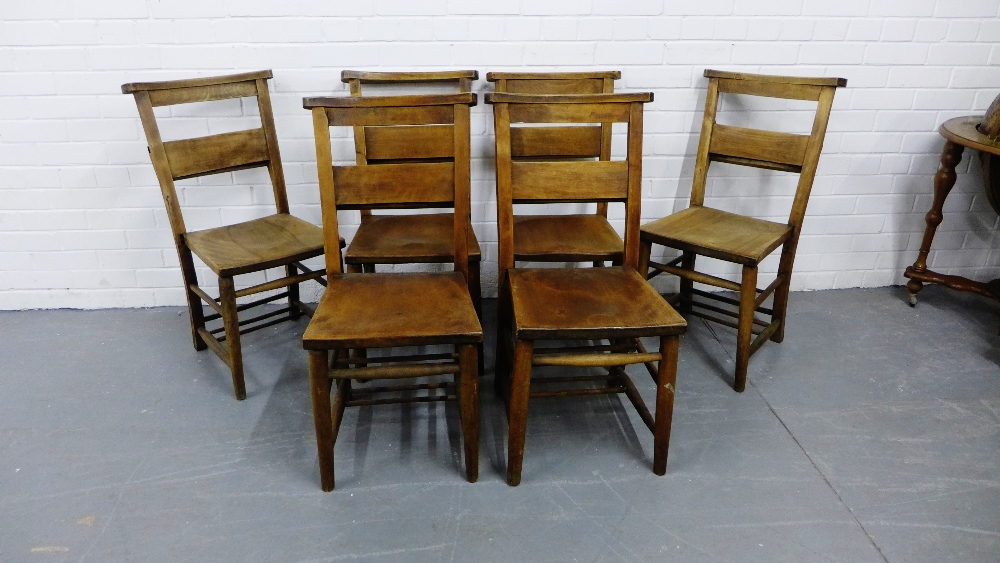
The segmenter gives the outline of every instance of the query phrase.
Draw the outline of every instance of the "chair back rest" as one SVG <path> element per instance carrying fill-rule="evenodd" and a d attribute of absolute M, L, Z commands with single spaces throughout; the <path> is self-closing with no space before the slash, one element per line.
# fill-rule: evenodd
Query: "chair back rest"
<path fill-rule="evenodd" d="M 709 164 L 713 161 L 800 174 L 788 223 L 797 229 L 801 226 L 826 132 L 830 112 L 836 88 L 846 86 L 846 79 L 773 76 L 726 72 L 706 69 L 703 75 L 709 78 L 707 98 L 696 162 L 691 200 L 691 206 L 703 206 Z M 817 105 L 810 134 L 805 135 L 725 125 L 716 122 L 719 96 L 724 93 L 774 98 L 816 101 Z"/>
<path fill-rule="evenodd" d="M 558 126 L 546 128 L 525 128 L 512 130 L 512 158 L 558 157 L 610 159 L 612 129 L 610 122 L 598 125 L 577 127 Z M 538 73 L 487 72 L 487 81 L 495 83 L 495 92 L 534 94 L 581 94 L 614 93 L 614 80 L 620 79 L 620 71 L 600 71 L 594 72 Z"/>
<path fill-rule="evenodd" d="M 264 166 L 268 168 L 278 213 L 289 213 L 284 180 L 267 83 L 272 76 L 270 69 L 242 74 L 160 82 L 130 83 L 122 85 L 122 93 L 134 95 L 148 144 L 148 149 L 161 189 L 175 241 L 179 244 L 186 229 L 173 182 L 177 180 Z M 161 137 L 153 107 L 222 100 L 243 97 L 256 98 L 262 127 L 253 129 L 164 142 Z"/>
<path fill-rule="evenodd" d="M 626 210 L 624 262 L 636 268 L 639 242 L 640 197 L 642 146 L 642 104 L 652 101 L 652 93 L 557 95 L 516 94 L 497 92 L 487 95 L 486 102 L 493 104 L 495 127 L 499 245 L 499 267 L 502 277 L 506 269 L 514 266 L 513 233 L 513 203 L 577 202 L 581 201 L 624 202 Z M 559 157 L 518 160 L 513 158 L 514 130 L 532 125 L 541 128 L 554 124 L 627 123 L 627 152 L 625 161 L 569 161 Z"/>
<path fill-rule="evenodd" d="M 477 97 L 472 93 L 415 96 L 355 97 L 320 97 L 303 99 L 303 106 L 312 111 L 318 168 L 325 246 L 329 253 L 326 260 L 328 274 L 342 273 L 337 218 L 337 209 L 454 207 L 455 267 L 468 277 L 468 226 L 470 222 L 470 107 L 476 105 Z M 396 161 L 333 166 L 329 128 L 334 126 L 345 126 L 354 128 L 389 127 L 422 130 L 417 136 L 434 145 L 436 153 L 449 156 L 445 161 L 434 160 L 403 162 Z"/>

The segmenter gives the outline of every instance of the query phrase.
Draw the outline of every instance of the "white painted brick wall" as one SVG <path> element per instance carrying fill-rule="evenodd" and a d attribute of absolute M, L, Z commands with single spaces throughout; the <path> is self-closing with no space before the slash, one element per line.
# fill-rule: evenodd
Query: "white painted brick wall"
<path fill-rule="evenodd" d="M 838 92 L 797 259 L 793 288 L 803 290 L 898 284 L 919 247 L 941 145 L 936 126 L 952 116 L 981 114 L 1000 90 L 1000 0 L 703 0 L 685 3 L 650 0 L 487 1 L 483 0 L 267 1 L 39 0 L 0 2 L 0 309 L 182 305 L 177 259 L 132 97 L 119 94 L 123 82 L 180 78 L 273 68 L 273 101 L 293 214 L 320 222 L 310 118 L 301 107 L 302 96 L 345 92 L 338 75 L 341 69 L 419 70 L 473 68 L 479 71 L 621 69 L 623 90 L 654 90 L 656 99 L 646 112 L 643 221 L 686 208 L 706 82 L 701 73 L 707 67 L 755 72 L 846 77 L 850 86 Z M 982 279 L 996 276 L 1000 267 L 998 223 L 983 194 L 976 155 L 966 154 L 930 259 L 932 268 Z M 180 183 L 188 225 L 202 228 L 267 214 L 271 199 L 267 177 L 258 170 Z M 782 176 L 718 166 L 709 185 L 710 205 L 780 220 L 786 215 L 793 187 Z M 491 107 L 481 103 L 473 114 L 473 221 L 485 252 L 484 286 L 492 292 L 496 254 Z M 256 120 L 256 108 L 234 103 L 184 107 L 171 115 L 170 135 L 203 134 L 240 128 Z M 763 121 L 781 127 L 801 128 L 800 112 L 764 114 Z M 704 260 L 710 271 L 732 277 L 735 267 Z M 344 213 L 344 235 L 352 234 L 357 215 Z M 777 268 L 772 258 L 763 265 L 765 277 Z M 621 228 L 622 210 L 612 207 L 611 216 Z M 347 137 L 335 144 L 347 159 Z M 244 285 L 265 279 L 259 274 L 240 280 Z M 486 93 L 490 86 L 481 80 L 475 90 Z"/>

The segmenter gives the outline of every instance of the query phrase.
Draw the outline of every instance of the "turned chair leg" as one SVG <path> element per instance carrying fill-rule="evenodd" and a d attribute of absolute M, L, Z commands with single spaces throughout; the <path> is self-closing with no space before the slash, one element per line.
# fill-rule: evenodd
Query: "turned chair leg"
<path fill-rule="evenodd" d="M 527 411 L 530 389 L 530 377 L 532 364 L 533 342 L 529 341 L 516 340 L 515 345 L 513 365 L 513 372 L 509 404 L 507 479 L 508 485 L 515 486 L 520 483 L 525 439 Z"/>
<path fill-rule="evenodd" d="M 679 344 L 679 338 L 676 336 L 660 337 L 659 352 L 661 356 L 658 366 L 654 430 L 654 449 L 653 470 L 656 475 L 664 475 L 666 471 L 674 402 Z"/>
<path fill-rule="evenodd" d="M 459 360 L 461 371 L 459 376 L 458 395 L 461 417 L 461 425 L 465 450 L 466 477 L 468 482 L 472 483 L 478 481 L 479 463 L 479 407 L 478 386 L 479 374 L 475 371 L 478 364 L 476 357 L 478 347 L 470 345 L 464 345 L 459 347 Z"/>
<path fill-rule="evenodd" d="M 738 323 L 736 362 L 734 390 L 742 393 L 745 389 L 751 342 L 753 335 L 752 331 L 755 308 L 757 273 L 757 266 L 743 266 Z"/>
<path fill-rule="evenodd" d="M 783 277 L 783 282 L 776 288 L 772 305 L 772 322 L 780 321 L 778 327 L 769 339 L 777 344 L 783 341 L 787 316 L 787 309 L 794 254 L 794 249 L 789 248 L 790 242 L 788 242 L 783 249 L 777 275 Z"/>
<path fill-rule="evenodd" d="M 219 277 L 220 303 L 222 310 L 222 318 L 226 339 L 226 348 L 232 375 L 234 389 L 237 400 L 244 400 L 246 396 L 240 336 L 240 331 L 236 300 L 236 295 L 233 277 Z"/>
<path fill-rule="evenodd" d="M 203 338 L 199 333 L 199 329 L 204 329 L 206 325 L 203 304 L 200 296 L 190 288 L 197 285 L 198 281 L 191 254 L 185 247 L 178 246 L 178 253 L 180 260 L 183 281 L 185 285 L 185 293 L 188 305 L 191 328 L 194 348 L 198 351 L 204 350 L 208 347 Z"/>

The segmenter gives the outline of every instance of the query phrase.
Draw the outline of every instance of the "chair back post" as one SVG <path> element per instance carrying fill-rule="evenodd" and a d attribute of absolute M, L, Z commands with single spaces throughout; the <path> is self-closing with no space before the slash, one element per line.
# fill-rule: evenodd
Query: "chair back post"
<path fill-rule="evenodd" d="M 710 78 L 706 98 L 706 102 L 696 159 L 690 202 L 690 206 L 704 206 L 704 201 L 708 170 L 710 165 L 709 150 L 712 133 L 715 123 L 719 96 L 718 87 L 718 78 Z"/>
<path fill-rule="evenodd" d="M 320 106 L 311 108 L 314 132 L 318 174 L 326 270 L 328 276 L 343 274 L 342 265 L 343 261 L 342 252 L 339 242 L 339 229 L 333 172 L 332 149 L 330 141 L 330 123 L 327 108 Z"/>
<path fill-rule="evenodd" d="M 290 213 L 283 171 L 273 116 L 273 112 L 266 78 L 258 78 L 256 81 L 257 99 L 261 123 L 267 143 L 269 158 L 267 164 L 277 211 L 284 214 Z"/>
<path fill-rule="evenodd" d="M 512 182 L 511 128 L 509 110 L 509 103 L 494 103 L 493 111 L 494 115 L 496 185 L 496 196 L 498 219 L 498 263 L 499 287 L 503 287 L 503 283 L 507 270 L 514 267 L 513 220 L 513 207 Z M 491 98 L 487 96 L 487 102 L 491 102 Z"/>
<path fill-rule="evenodd" d="M 472 93 L 437 95 L 372 97 L 321 97 L 303 99 L 303 107 L 312 110 L 323 221 L 324 239 L 327 250 L 327 271 L 332 274 L 342 274 L 337 215 L 337 209 L 453 207 L 454 266 L 465 276 L 469 275 L 469 251 L 468 228 L 471 213 L 470 132 L 470 107 L 476 104 L 476 95 Z M 454 157 L 443 162 L 439 159 L 422 162 L 375 164 L 370 163 L 341 166 L 333 166 L 329 130 L 330 126 L 369 127 L 450 126 L 452 136 L 448 148 Z"/>
<path fill-rule="evenodd" d="M 624 264 L 638 270 L 638 261 L 641 208 L 643 117 L 643 102 L 631 102 L 629 109 L 627 140 L 628 182 L 627 191 L 624 248 Z"/>
<path fill-rule="evenodd" d="M 797 237 L 803 221 L 815 176 L 821 151 L 823 146 L 836 87 L 824 87 L 821 91 L 809 141 L 806 148 L 805 156 L 789 218 L 789 223 L 795 230 L 793 237 Z"/>

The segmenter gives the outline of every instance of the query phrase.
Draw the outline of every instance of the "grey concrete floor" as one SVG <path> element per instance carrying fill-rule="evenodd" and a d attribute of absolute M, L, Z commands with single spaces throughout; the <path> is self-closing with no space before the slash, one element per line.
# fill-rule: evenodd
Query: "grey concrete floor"
<path fill-rule="evenodd" d="M 320 492 L 304 353 L 299 341 L 306 322 L 287 323 L 244 337 L 248 399 L 235 402 L 226 367 L 208 351 L 196 353 L 190 345 L 187 316 L 183 309 L 2 312 L 0 325 L 0 561 L 607 561 L 1000 561 L 1000 347 L 998 306 L 986 300 L 930 286 L 915 309 L 906 306 L 901 288 L 794 293 L 786 342 L 766 345 L 751 361 L 749 386 L 743 395 L 731 391 L 734 331 L 694 320 L 682 340 L 674 422 L 667 476 L 651 473 L 652 439 L 628 403 L 616 397 L 532 400 L 522 482 L 516 489 L 505 485 L 505 417 L 492 391 L 492 353 L 482 385 L 482 437 L 480 482 L 464 482 L 456 407 L 439 403 L 350 409 L 336 447 L 337 491 Z M 648 376 L 629 368 L 648 401 L 654 393 Z"/>

